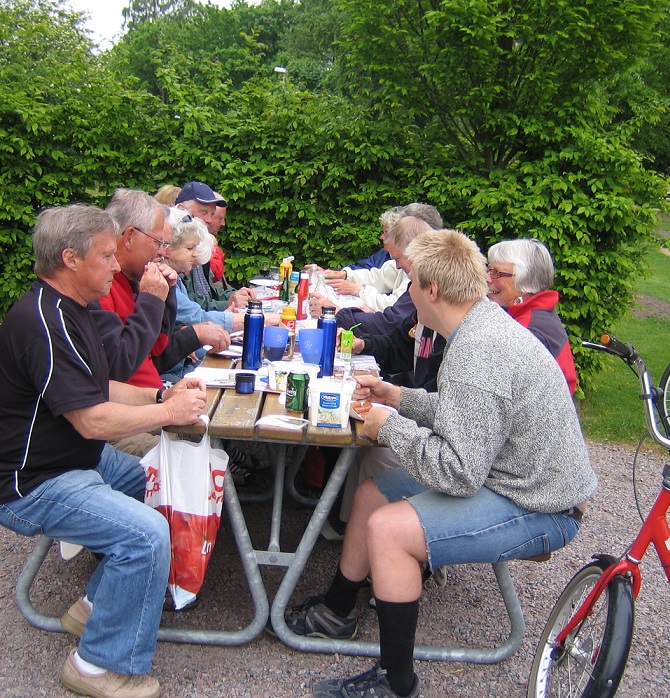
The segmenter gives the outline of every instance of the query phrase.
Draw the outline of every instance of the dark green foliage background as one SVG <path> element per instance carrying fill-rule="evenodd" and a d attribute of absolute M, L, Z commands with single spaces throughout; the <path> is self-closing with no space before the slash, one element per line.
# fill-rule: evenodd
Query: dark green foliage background
<path fill-rule="evenodd" d="M 583 385 L 587 384 L 601 357 L 581 354 L 580 339 L 596 337 L 628 311 L 666 192 L 665 179 L 651 168 L 649 127 L 665 113 L 660 87 L 642 79 L 654 72 L 639 56 L 663 55 L 655 31 L 666 12 L 666 2 L 626 3 L 604 0 L 596 5 L 568 0 L 525 2 L 432 1 L 427 9 L 416 0 L 380 3 L 363 0 L 265 0 L 255 8 L 238 1 L 231 10 L 174 2 L 183 12 L 136 23 L 111 52 L 93 52 L 77 17 L 50 0 L 0 0 L 0 318 L 33 278 L 29 233 L 40 209 L 81 200 L 104 206 L 117 186 L 137 187 L 154 193 L 161 185 L 201 178 L 230 200 L 228 223 L 223 239 L 229 279 L 241 283 L 257 272 L 260 259 L 295 255 L 297 267 L 310 261 L 337 267 L 378 249 L 379 214 L 388 207 L 421 200 L 439 207 L 446 225 L 467 231 L 485 251 L 493 242 L 513 237 L 538 237 L 550 247 L 556 263 L 561 312 L 574 344 Z M 279 62 L 290 68 L 286 82 L 272 70 Z"/>

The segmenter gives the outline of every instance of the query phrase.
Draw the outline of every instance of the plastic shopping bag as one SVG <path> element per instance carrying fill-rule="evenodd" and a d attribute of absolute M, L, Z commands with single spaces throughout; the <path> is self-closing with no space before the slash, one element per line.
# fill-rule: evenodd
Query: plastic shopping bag
<path fill-rule="evenodd" d="M 176 435 L 162 431 L 159 444 L 145 455 L 141 462 L 145 470 L 147 481 L 145 493 L 145 503 L 161 512 L 169 522 L 171 539 L 171 564 L 169 578 L 169 587 L 177 610 L 184 607 L 194 599 L 202 586 L 219 527 L 223 501 L 224 479 L 229 457 L 222 449 L 211 449 L 209 435 L 205 435 L 199 443 L 182 440 Z"/>

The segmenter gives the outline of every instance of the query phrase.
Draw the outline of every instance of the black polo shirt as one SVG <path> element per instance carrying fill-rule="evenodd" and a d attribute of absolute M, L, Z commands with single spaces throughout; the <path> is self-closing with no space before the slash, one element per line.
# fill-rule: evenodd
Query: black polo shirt
<path fill-rule="evenodd" d="M 104 445 L 103 441 L 84 439 L 63 415 L 73 410 L 93 406 L 107 401 L 109 396 L 109 370 L 102 344 L 90 312 L 67 296 L 63 296 L 41 279 L 10 309 L 0 328 L 0 504 L 24 496 L 44 481 L 69 470 L 96 468 Z"/>

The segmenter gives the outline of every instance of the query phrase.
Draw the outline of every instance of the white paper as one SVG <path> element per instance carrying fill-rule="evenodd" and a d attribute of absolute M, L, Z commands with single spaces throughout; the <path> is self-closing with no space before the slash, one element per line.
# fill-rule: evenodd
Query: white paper
<path fill-rule="evenodd" d="M 217 352 L 212 352 L 213 355 L 217 355 L 226 358 L 241 358 L 243 351 L 243 347 L 240 345 L 231 344 L 228 349 Z"/>
<path fill-rule="evenodd" d="M 351 365 L 354 370 L 373 370 L 377 371 L 379 368 L 375 358 L 369 355 L 359 354 L 361 355 L 352 355 L 351 360 Z"/>
<path fill-rule="evenodd" d="M 274 415 L 260 418 L 256 423 L 256 426 L 268 426 L 284 428 L 295 430 L 299 430 L 308 424 L 308 420 L 302 418 L 285 415 Z"/>

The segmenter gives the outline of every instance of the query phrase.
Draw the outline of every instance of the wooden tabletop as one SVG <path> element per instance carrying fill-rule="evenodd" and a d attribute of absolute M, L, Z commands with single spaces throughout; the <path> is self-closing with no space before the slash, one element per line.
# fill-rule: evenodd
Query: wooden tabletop
<path fill-rule="evenodd" d="M 328 446 L 369 446 L 375 443 L 359 433 L 362 422 L 351 419 L 345 428 L 316 427 L 308 425 L 299 430 L 267 425 L 256 426 L 256 421 L 262 417 L 278 415 L 307 416 L 299 413 L 287 411 L 284 406 L 279 404 L 277 393 L 266 391 L 255 391 L 250 394 L 240 394 L 235 392 L 234 388 L 221 389 L 217 388 L 207 388 L 207 413 L 210 418 L 210 436 L 238 440 L 281 442 L 289 444 L 312 444 Z M 166 431 L 188 434 L 204 434 L 204 426 L 201 421 L 194 425 L 166 427 Z M 213 356 L 207 356 L 204 365 L 211 367 L 230 368 L 231 360 Z"/>

